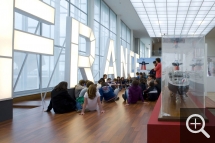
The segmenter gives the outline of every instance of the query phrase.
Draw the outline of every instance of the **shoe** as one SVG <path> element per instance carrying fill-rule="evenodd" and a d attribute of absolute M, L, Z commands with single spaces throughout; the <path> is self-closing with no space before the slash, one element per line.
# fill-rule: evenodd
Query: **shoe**
<path fill-rule="evenodd" d="M 78 110 L 75 112 L 79 113 L 83 110 Z"/>
<path fill-rule="evenodd" d="M 122 99 L 123 97 L 124 101 L 126 101 L 125 98 L 125 94 L 122 94 Z"/>
<path fill-rule="evenodd" d="M 119 100 L 119 98 L 118 96 L 115 100 L 115 101 Z"/>

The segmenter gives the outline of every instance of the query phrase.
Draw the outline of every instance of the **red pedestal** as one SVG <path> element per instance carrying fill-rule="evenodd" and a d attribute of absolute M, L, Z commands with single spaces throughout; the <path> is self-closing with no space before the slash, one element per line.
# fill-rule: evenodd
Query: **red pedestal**
<path fill-rule="evenodd" d="M 160 96 L 155 106 L 148 123 L 147 126 L 147 143 L 180 143 L 180 141 L 183 143 L 187 143 L 192 142 L 193 139 L 197 140 L 195 142 L 207 143 L 211 143 L 212 140 L 212 143 L 215 139 L 215 116 L 212 115 L 210 111 L 206 109 L 205 112 L 207 119 L 208 117 L 209 122 L 206 122 L 205 125 L 205 130 L 210 134 L 211 138 L 209 139 L 208 139 L 201 133 L 197 134 L 193 134 L 189 132 L 186 128 L 183 127 L 183 134 L 186 134 L 186 138 L 183 137 L 183 139 L 180 138 L 180 122 L 159 121 L 158 122 L 158 117 L 160 112 L 161 104 L 161 96 Z M 184 123 L 182 123 L 182 126 L 185 126 Z"/>
<path fill-rule="evenodd" d="M 152 113 L 149 121 L 147 125 L 147 143 L 180 143 L 180 122 L 164 122 L 158 121 L 158 117 L 160 112 L 161 102 L 161 94 L 156 104 Z"/>

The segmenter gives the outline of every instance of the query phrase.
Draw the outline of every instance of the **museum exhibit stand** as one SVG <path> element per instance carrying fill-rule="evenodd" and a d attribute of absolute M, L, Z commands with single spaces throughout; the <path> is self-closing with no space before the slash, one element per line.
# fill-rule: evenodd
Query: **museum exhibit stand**
<path fill-rule="evenodd" d="M 210 125 L 210 119 L 215 117 L 209 112 L 201 109 L 205 109 L 205 97 L 206 93 L 205 91 L 207 80 L 207 50 L 204 36 L 196 36 L 192 37 L 186 36 L 187 37 L 180 36 L 176 37 L 164 36 L 162 38 L 162 56 L 161 60 L 162 66 L 162 82 L 161 84 L 162 92 L 154 108 L 147 126 L 147 135 L 148 143 L 180 143 L 180 124 L 186 121 L 187 118 L 194 113 L 203 116 L 206 122 L 206 126 Z"/>

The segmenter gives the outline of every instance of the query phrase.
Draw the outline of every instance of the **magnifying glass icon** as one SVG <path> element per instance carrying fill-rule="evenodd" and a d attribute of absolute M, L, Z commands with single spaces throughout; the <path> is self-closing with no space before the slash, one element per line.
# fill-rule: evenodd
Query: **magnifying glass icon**
<path fill-rule="evenodd" d="M 197 114 L 193 114 L 189 116 L 186 121 L 186 126 L 188 130 L 192 133 L 198 133 L 202 132 L 207 138 L 210 138 L 210 135 L 204 130 L 205 126 L 205 121 L 203 117 L 201 115 Z M 189 123 L 190 119 L 192 118 L 195 117 L 200 118 L 202 122 L 202 125 L 201 129 L 197 130 L 196 131 L 191 129 Z M 195 118 L 195 123 L 190 123 L 193 124 L 196 126 L 197 124 L 201 124 L 201 123 L 196 123 L 196 119 Z"/>

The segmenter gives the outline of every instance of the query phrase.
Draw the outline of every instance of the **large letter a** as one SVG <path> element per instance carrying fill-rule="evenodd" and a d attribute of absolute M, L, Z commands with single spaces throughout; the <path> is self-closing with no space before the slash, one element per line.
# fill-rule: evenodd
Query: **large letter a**
<path fill-rule="evenodd" d="M 114 74 L 115 79 L 117 77 L 116 64 L 115 54 L 114 47 L 114 42 L 113 40 L 109 40 L 109 44 L 107 46 L 105 53 L 106 53 L 104 59 L 103 63 L 104 67 L 103 68 L 104 72 L 103 73 L 108 75 L 109 74 Z M 110 66 L 111 56 L 112 54 L 112 58 L 113 66 Z"/>

